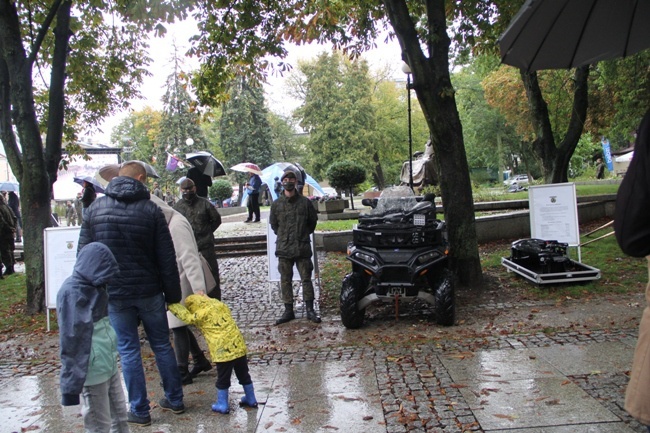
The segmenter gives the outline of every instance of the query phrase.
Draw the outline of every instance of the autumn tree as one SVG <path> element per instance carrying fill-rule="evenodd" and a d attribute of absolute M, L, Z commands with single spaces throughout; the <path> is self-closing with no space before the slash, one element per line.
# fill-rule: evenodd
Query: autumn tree
<path fill-rule="evenodd" d="M 189 75 L 183 70 L 178 53 L 174 50 L 172 61 L 172 71 L 166 81 L 165 93 L 162 98 L 163 106 L 160 128 L 154 148 L 153 163 L 161 177 L 160 181 L 167 185 L 173 185 L 175 180 L 181 177 L 191 166 L 184 166 L 185 170 L 171 172 L 166 169 L 167 162 L 170 155 L 185 161 L 186 156 L 189 152 L 208 150 L 208 144 L 200 124 L 200 118 L 197 108 L 197 102 L 192 99 Z"/>
<path fill-rule="evenodd" d="M 186 2 L 171 0 L 150 5 L 147 1 L 79 2 L 60 0 L 35 2 L 0 0 L 0 137 L 12 170 L 19 181 L 24 227 L 25 262 L 27 279 L 27 312 L 34 313 L 44 310 L 44 273 L 43 230 L 50 225 L 50 190 L 57 177 L 64 138 L 72 144 L 79 128 L 96 125 L 105 116 L 120 108 L 125 108 L 127 101 L 137 95 L 137 89 L 146 74 L 145 68 L 149 61 L 145 35 L 154 30 L 161 35 L 164 31 L 163 24 L 186 16 Z"/>
<path fill-rule="evenodd" d="M 123 149 L 122 156 L 124 160 L 132 159 L 151 162 L 153 160 L 155 144 L 159 133 L 162 114 L 161 112 L 150 107 L 145 107 L 144 109 L 130 113 L 117 125 L 113 129 L 111 135 L 111 142 Z"/>
<path fill-rule="evenodd" d="M 286 56 L 285 42 L 328 42 L 354 56 L 372 45 L 380 32 L 389 27 L 402 48 L 402 58 L 412 70 L 413 87 L 429 128 L 438 168 L 450 244 L 450 263 L 463 285 L 480 285 L 482 277 L 474 217 L 472 192 L 461 127 L 451 82 L 449 61 L 451 42 L 447 29 L 448 22 L 459 28 L 459 46 L 472 46 L 474 25 L 468 22 L 470 17 L 487 25 L 495 22 L 495 15 L 499 12 L 491 2 L 446 2 L 442 0 L 430 0 L 415 3 L 398 0 L 362 2 L 346 0 L 334 3 L 314 1 L 301 2 L 262 3 L 249 0 L 233 3 L 208 2 L 200 6 L 195 15 L 200 32 L 191 51 L 201 59 L 201 74 L 195 79 L 201 101 L 208 103 L 223 97 L 225 90 L 224 78 L 236 74 L 262 78 L 268 72 L 266 56 Z"/>

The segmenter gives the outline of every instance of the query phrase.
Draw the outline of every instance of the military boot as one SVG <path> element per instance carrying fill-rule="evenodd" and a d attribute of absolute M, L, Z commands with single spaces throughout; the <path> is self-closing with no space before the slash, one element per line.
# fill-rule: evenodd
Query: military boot
<path fill-rule="evenodd" d="M 321 323 L 321 319 L 316 313 L 314 310 L 313 304 L 314 300 L 305 300 L 306 311 L 307 319 L 312 322 L 315 323 Z"/>
<path fill-rule="evenodd" d="M 293 304 L 284 304 L 285 306 L 285 310 L 284 312 L 280 318 L 276 320 L 275 324 L 277 325 L 285 323 L 295 319 L 295 315 L 293 309 Z"/>

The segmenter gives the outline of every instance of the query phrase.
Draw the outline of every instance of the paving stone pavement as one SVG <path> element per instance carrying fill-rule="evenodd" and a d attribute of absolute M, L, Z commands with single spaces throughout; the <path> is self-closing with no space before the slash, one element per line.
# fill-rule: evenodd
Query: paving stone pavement
<path fill-rule="evenodd" d="M 599 306 L 585 301 L 565 304 L 562 308 L 546 301 L 517 304 L 497 303 L 458 306 L 459 326 L 441 329 L 418 309 L 396 321 L 389 312 L 379 309 L 360 330 L 345 330 L 335 309 L 323 309 L 321 326 L 307 322 L 297 302 L 298 319 L 282 326 L 273 326 L 281 308 L 275 285 L 268 289 L 266 257 L 249 257 L 220 260 L 224 301 L 229 304 L 249 347 L 249 363 L 261 408 L 248 411 L 235 406 L 242 393 L 234 380 L 231 390 L 231 415 L 213 415 L 208 408 L 214 398 L 215 369 L 199 376 L 194 384 L 185 386 L 186 414 L 174 417 L 154 406 L 152 427 L 132 429 L 139 432 L 324 432 L 339 431 L 399 433 L 439 432 L 548 433 L 589 432 L 610 433 L 647 431 L 623 411 L 623 401 L 643 302 L 641 295 L 623 304 L 609 303 L 613 313 L 623 326 L 594 328 L 563 326 L 559 319 L 590 323 L 596 318 L 570 315 L 584 309 L 600 316 Z M 57 334 L 52 333 L 34 340 L 9 339 L 0 344 L 0 386 L 4 391 L 0 399 L 0 415 L 5 421 L 0 432 L 28 431 L 69 432 L 83 431 L 77 408 L 61 408 L 58 404 L 58 362 L 56 356 Z M 150 350 L 143 339 L 148 385 L 152 402 L 162 396 Z M 506 325 L 521 319 L 517 315 L 536 316 L 550 327 L 530 332 L 514 332 Z M 327 254 L 319 252 L 319 262 L 327 260 Z"/>

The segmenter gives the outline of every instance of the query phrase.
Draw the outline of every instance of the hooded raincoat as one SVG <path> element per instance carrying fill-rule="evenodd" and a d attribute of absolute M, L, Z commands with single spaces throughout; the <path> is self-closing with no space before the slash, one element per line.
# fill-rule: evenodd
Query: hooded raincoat
<path fill-rule="evenodd" d="M 78 255 L 72 275 L 64 281 L 57 295 L 57 315 L 60 337 L 60 354 L 62 365 L 60 375 L 60 385 L 63 405 L 77 405 L 80 401 L 79 396 L 84 386 L 90 386 L 106 382 L 117 372 L 117 337 L 108 319 L 108 297 L 105 286 L 119 274 L 119 267 L 111 251 L 102 243 L 94 242 L 88 244 Z"/>
<path fill-rule="evenodd" d="M 208 345 L 213 362 L 227 362 L 245 356 L 247 352 L 244 339 L 233 318 L 227 305 L 218 300 L 199 295 L 190 295 L 185 300 L 185 307 L 179 303 L 169 305 L 168 307 L 171 312 L 184 322 L 198 327 L 202 333 Z"/>

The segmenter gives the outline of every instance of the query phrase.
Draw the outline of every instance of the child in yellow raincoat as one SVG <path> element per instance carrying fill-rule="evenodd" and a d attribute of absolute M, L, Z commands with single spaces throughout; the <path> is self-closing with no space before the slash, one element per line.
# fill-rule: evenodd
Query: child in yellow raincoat
<path fill-rule="evenodd" d="M 234 370 L 239 383 L 243 386 L 245 396 L 241 398 L 240 406 L 258 407 L 248 367 L 246 355 L 247 351 L 244 339 L 233 318 L 227 305 L 218 300 L 201 295 L 190 295 L 185 300 L 185 306 L 179 303 L 171 304 L 167 307 L 171 312 L 185 323 L 197 326 L 202 333 L 208 345 L 212 361 L 216 363 L 217 371 L 217 402 L 212 405 L 212 411 L 226 414 L 229 413 L 228 393 L 231 382 L 232 371 Z"/>

